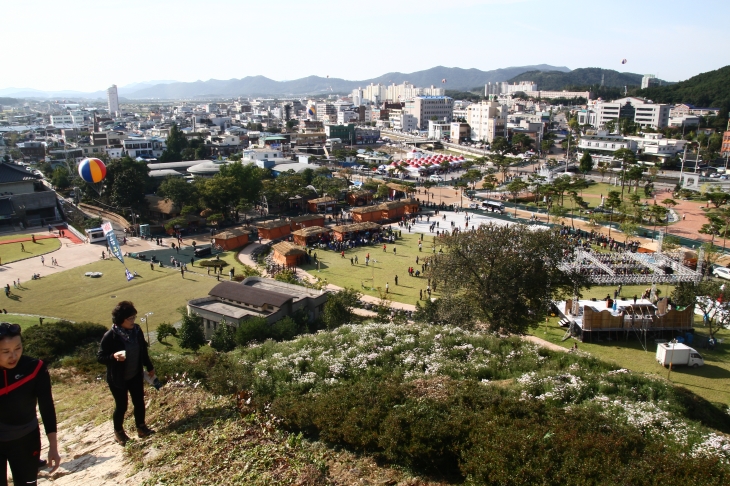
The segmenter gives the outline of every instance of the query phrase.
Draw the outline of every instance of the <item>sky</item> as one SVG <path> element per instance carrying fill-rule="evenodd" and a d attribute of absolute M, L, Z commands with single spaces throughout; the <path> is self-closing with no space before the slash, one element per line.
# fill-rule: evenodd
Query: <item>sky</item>
<path fill-rule="evenodd" d="M 93 91 L 152 80 L 196 81 L 261 75 L 280 81 L 313 75 L 361 81 L 394 71 L 409 73 L 440 65 L 485 70 L 542 63 L 572 68 L 595 67 L 655 75 L 664 80 L 677 81 L 730 64 L 726 23 L 730 18 L 730 1 L 622 0 L 595 2 L 572 0 L 281 0 L 266 2 L 246 0 L 52 0 L 4 0 L 0 6 L 0 45 L 4 60 L 0 73 L 0 88 Z"/>

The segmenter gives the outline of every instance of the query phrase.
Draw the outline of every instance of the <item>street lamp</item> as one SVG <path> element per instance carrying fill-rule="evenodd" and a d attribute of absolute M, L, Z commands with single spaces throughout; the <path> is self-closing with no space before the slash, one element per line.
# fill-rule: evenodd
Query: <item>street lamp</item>
<path fill-rule="evenodd" d="M 153 315 L 153 312 L 149 312 L 144 314 L 144 315 L 140 320 L 146 324 L 147 339 L 148 347 L 151 343 L 150 344 L 149 328 L 149 321 L 148 316 Z"/>

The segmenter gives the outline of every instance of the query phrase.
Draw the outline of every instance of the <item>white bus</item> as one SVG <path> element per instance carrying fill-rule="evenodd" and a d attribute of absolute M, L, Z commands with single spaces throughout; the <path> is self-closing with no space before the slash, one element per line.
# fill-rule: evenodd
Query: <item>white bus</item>
<path fill-rule="evenodd" d="M 504 213 L 505 207 L 503 203 L 495 201 L 483 201 L 481 204 L 482 209 L 488 211 L 495 212 Z"/>

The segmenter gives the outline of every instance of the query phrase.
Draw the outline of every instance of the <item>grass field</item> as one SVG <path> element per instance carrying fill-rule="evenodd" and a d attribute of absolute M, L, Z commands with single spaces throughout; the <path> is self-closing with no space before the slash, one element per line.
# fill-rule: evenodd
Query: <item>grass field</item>
<path fill-rule="evenodd" d="M 725 330 L 717 334 L 721 340 L 724 336 L 728 341 L 717 346 L 713 351 L 698 349 L 705 361 L 705 366 L 698 368 L 677 367 L 672 370 L 670 378 L 673 383 L 687 388 L 708 400 L 717 403 L 730 404 L 730 335 Z M 620 367 L 666 379 L 669 371 L 655 362 L 656 344 L 651 338 L 647 342 L 647 350 L 645 351 L 638 337 L 634 335 L 627 340 L 578 343 L 579 351 L 587 352 L 600 359 L 615 363 Z M 561 341 L 567 330 L 558 326 L 558 318 L 551 318 L 548 323 L 530 331 L 532 335 L 566 348 L 571 348 L 576 341 L 572 339 Z M 700 323 L 696 323 L 695 342 L 703 342 L 709 336 Z"/>
<path fill-rule="evenodd" d="M 28 328 L 39 324 L 39 318 L 34 316 L 11 314 L 4 314 L 0 316 L 0 322 L 7 322 L 21 325 L 21 328 L 24 330 Z M 44 324 L 57 321 L 57 319 L 51 318 L 44 318 Z"/>
<path fill-rule="evenodd" d="M 418 251 L 418 235 L 404 232 L 402 239 L 397 239 L 395 245 L 387 244 L 387 251 L 383 252 L 382 245 L 361 247 L 346 251 L 343 259 L 339 253 L 331 251 L 317 250 L 317 255 L 320 261 L 319 271 L 316 264 L 304 265 L 302 268 L 318 278 L 326 279 L 328 283 L 342 287 L 352 287 L 366 295 L 381 297 L 381 292 L 385 292 L 386 283 L 390 284 L 388 298 L 394 301 L 411 304 L 415 304 L 419 298 L 419 289 L 425 291 L 428 284 L 425 277 L 410 277 L 406 271 L 410 265 L 416 270 L 421 270 L 422 259 L 433 254 L 432 249 L 433 237 L 426 235 L 422 253 Z M 365 266 L 365 255 L 370 252 L 371 265 Z M 359 263 L 351 266 L 350 258 L 358 255 Z M 395 285 L 395 275 L 397 275 L 399 285 Z M 432 297 L 437 297 L 438 293 L 432 291 Z M 397 251 L 393 254 L 393 245 Z M 420 258 L 416 265 L 416 256 Z"/>
<path fill-rule="evenodd" d="M 61 244 L 59 238 L 49 238 L 47 239 L 38 239 L 35 244 L 30 241 L 14 243 L 0 244 L 0 255 L 1 263 L 4 264 L 48 253 L 59 249 Z M 5 240 L 18 238 L 27 235 L 16 235 L 12 238 L 5 237 Z M 21 251 L 21 244 L 24 245 L 25 251 Z"/>
<path fill-rule="evenodd" d="M 205 296 L 217 282 L 215 278 L 187 272 L 184 280 L 179 272 L 167 267 L 151 269 L 148 263 L 129 258 L 125 260 L 130 271 L 137 271 L 140 276 L 127 283 L 123 265 L 117 260 L 100 261 L 43 277 L 38 280 L 27 280 L 22 283 L 22 290 L 11 289 L 11 298 L 5 298 L 1 306 L 9 312 L 46 315 L 78 321 L 89 321 L 107 325 L 110 321 L 111 310 L 118 301 L 131 299 L 141 316 L 149 311 L 155 313 L 150 318 L 150 329 L 155 329 L 160 322 L 174 323 L 180 319 L 177 308 L 186 304 L 188 300 Z M 103 272 L 102 278 L 84 277 L 85 272 Z"/>

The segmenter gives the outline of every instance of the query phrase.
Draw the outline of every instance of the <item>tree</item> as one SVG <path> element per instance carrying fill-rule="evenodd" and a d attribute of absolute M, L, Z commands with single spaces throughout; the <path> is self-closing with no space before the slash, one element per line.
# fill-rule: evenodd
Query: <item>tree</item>
<path fill-rule="evenodd" d="M 239 326 L 236 332 L 235 339 L 238 344 L 242 346 L 245 346 L 252 342 L 264 342 L 269 336 L 269 326 L 264 317 L 252 317 L 242 321 Z"/>
<path fill-rule="evenodd" d="M 213 349 L 220 352 L 229 352 L 236 348 L 236 335 L 233 327 L 228 325 L 224 317 L 218 324 L 217 327 L 212 336 L 210 344 Z"/>
<path fill-rule="evenodd" d="M 490 145 L 490 149 L 494 152 L 496 152 L 503 157 L 507 154 L 512 152 L 512 147 L 509 142 L 507 138 L 500 136 L 496 136 Z"/>
<path fill-rule="evenodd" d="M 431 278 L 436 282 L 446 298 L 460 298 L 463 306 L 468 306 L 476 319 L 487 324 L 493 332 L 525 333 L 529 327 L 534 327 L 544 320 L 549 310 L 550 299 L 563 295 L 572 295 L 588 285 L 585 277 L 574 271 L 561 268 L 565 252 L 571 251 L 568 243 L 560 237 L 556 230 L 533 231 L 524 225 L 512 225 L 506 226 L 490 224 L 480 226 L 474 231 L 456 233 L 443 238 L 445 253 L 438 255 L 429 271 Z"/>
<path fill-rule="evenodd" d="M 175 337 L 177 336 L 177 329 L 169 323 L 161 323 L 157 329 L 157 338 L 159 342 L 164 342 L 166 338 L 170 336 Z"/>
<path fill-rule="evenodd" d="M 636 237 L 638 229 L 638 225 L 630 221 L 623 221 L 619 227 L 624 234 L 625 238 L 624 244 L 628 242 L 629 238 Z"/>
<path fill-rule="evenodd" d="M 170 129 L 170 132 L 166 140 L 166 147 L 159 159 L 160 162 L 176 162 L 184 160 L 182 156 L 184 150 L 188 147 L 188 142 L 186 136 L 179 128 L 176 123 L 173 123 Z"/>
<path fill-rule="evenodd" d="M 515 206 L 514 211 L 515 217 L 516 215 L 517 207 L 516 198 L 519 194 L 527 188 L 527 183 L 517 176 L 516 178 L 511 181 L 507 186 L 507 190 L 513 197 L 513 202 Z"/>
<path fill-rule="evenodd" d="M 610 213 L 609 236 L 611 232 L 613 219 L 613 215 L 614 209 L 619 207 L 621 204 L 621 194 L 617 191 L 609 191 L 608 196 L 604 203 L 605 206 L 611 209 Z"/>
<path fill-rule="evenodd" d="M 54 187 L 60 189 L 64 189 L 70 186 L 70 180 L 68 170 L 64 167 L 57 167 L 52 174 L 51 181 Z"/>
<path fill-rule="evenodd" d="M 199 315 L 192 313 L 188 313 L 186 308 L 183 307 L 178 310 L 182 314 L 181 325 L 178 335 L 178 343 L 181 348 L 192 350 L 195 354 L 206 342 L 203 326 L 203 319 Z"/>
<path fill-rule="evenodd" d="M 623 198 L 625 179 L 626 181 L 625 173 L 627 166 L 634 163 L 636 159 L 633 151 L 627 148 L 623 148 L 615 151 L 613 155 L 614 159 L 621 160 L 621 184 L 622 182 L 621 198 Z"/>
<path fill-rule="evenodd" d="M 711 339 L 721 329 L 730 325 L 730 299 L 727 298 L 727 294 L 730 289 L 726 290 L 725 285 L 717 281 L 706 280 L 698 283 L 690 282 L 682 282 L 677 285 L 671 295 L 672 300 L 676 305 L 683 306 L 696 306 L 702 312 L 704 325 L 706 325 Z"/>
<path fill-rule="evenodd" d="M 523 153 L 533 147 L 534 141 L 531 137 L 523 133 L 516 133 L 513 137 L 511 142 L 514 150 L 518 153 Z"/>
<path fill-rule="evenodd" d="M 197 189 L 195 184 L 191 184 L 179 177 L 167 177 L 160 185 L 156 193 L 163 198 L 171 200 L 178 208 L 182 208 L 188 205 L 194 205 L 197 201 Z"/>
<path fill-rule="evenodd" d="M 635 192 L 638 192 L 639 184 L 643 176 L 643 167 L 639 165 L 635 165 L 630 168 L 626 174 L 626 178 L 630 181 L 635 181 Z M 629 193 L 631 189 L 629 185 Z"/>
<path fill-rule="evenodd" d="M 587 173 L 589 173 L 593 168 L 593 160 L 589 152 L 585 152 L 580 160 L 579 167 L 580 172 L 583 173 L 585 179 Z"/>
<path fill-rule="evenodd" d="M 598 170 L 601 175 L 603 181 L 605 175 L 609 170 L 608 164 L 605 162 L 599 162 L 598 165 Z"/>
<path fill-rule="evenodd" d="M 328 329 L 331 330 L 350 322 L 353 316 L 352 309 L 358 305 L 361 295 L 361 293 L 352 288 L 345 288 L 335 293 L 331 293 L 324 307 L 322 318 Z"/>

